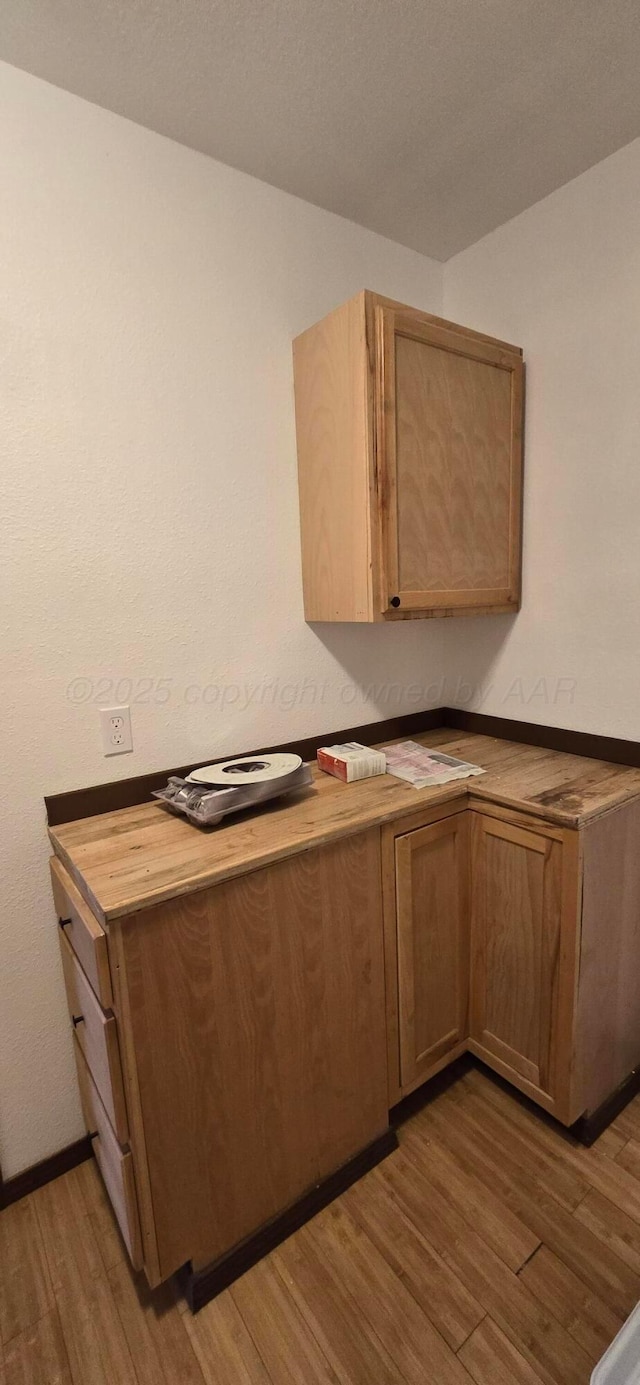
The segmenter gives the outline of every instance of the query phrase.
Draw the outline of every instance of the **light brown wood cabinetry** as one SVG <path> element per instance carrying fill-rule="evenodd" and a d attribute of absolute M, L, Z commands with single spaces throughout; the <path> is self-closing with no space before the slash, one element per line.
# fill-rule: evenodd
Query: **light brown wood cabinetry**
<path fill-rule="evenodd" d="M 410 831 L 399 834 L 400 823 L 385 829 L 388 875 L 392 881 L 385 892 L 387 992 L 391 1105 L 468 1049 L 568 1125 L 588 1107 L 585 1091 L 574 1070 L 577 1027 L 577 979 L 580 939 L 581 876 L 580 869 L 581 834 L 488 804 L 486 813 L 469 809 L 440 819 L 431 812 L 422 825 L 415 817 Z M 640 1057 L 640 1023 L 637 1050 Z"/>
<path fill-rule="evenodd" d="M 68 942 L 104 1009 L 111 1010 L 113 999 L 106 933 L 96 920 L 94 915 L 60 861 L 53 856 L 50 867 L 53 895 L 58 917 Z"/>
<path fill-rule="evenodd" d="M 462 1052 L 469 1050 L 566 1125 L 597 1109 L 640 1062 L 640 991 L 635 980 L 640 964 L 640 800 L 631 801 L 576 830 L 471 798 L 466 811 L 438 819 L 438 810 L 413 815 L 403 833 L 401 822 L 384 828 L 385 908 L 389 1098 L 392 1105 Z"/>
<path fill-rule="evenodd" d="M 305 617 L 311 621 L 359 621 L 517 610 L 520 597 L 523 371 L 520 349 L 364 291 L 294 341 L 294 363 Z"/>
<path fill-rule="evenodd" d="M 397 921 L 400 1075 L 402 1093 L 410 1092 L 466 1045 L 469 959 L 469 862 L 468 841 L 469 815 L 464 811 L 395 838 L 395 878 Z"/>
<path fill-rule="evenodd" d="M 91 1135 L 94 1154 L 100 1170 L 134 1269 L 143 1268 L 138 1211 L 132 1156 L 130 1152 L 123 1150 L 116 1137 L 78 1040 L 74 1033 L 74 1050 L 82 1108 L 87 1130 Z"/>
<path fill-rule="evenodd" d="M 134 1268 L 139 1269 L 144 1266 L 133 1155 L 129 1147 L 130 1135 L 117 1021 L 111 1007 L 113 1003 L 107 936 L 60 861 L 53 857 L 50 863 L 53 892 L 59 923 L 58 933 L 69 1013 L 73 1026 L 73 1044 L 82 1109 L 95 1156 Z"/>
<path fill-rule="evenodd" d="M 109 941 L 115 964 L 117 1002 L 126 1032 L 125 1062 L 130 1075 L 131 1117 L 145 1147 L 144 1173 L 154 1224 L 150 1229 L 152 1277 L 162 1280 L 188 1260 L 197 1265 L 214 1261 L 348 1161 L 388 1128 L 379 831 L 373 830 L 145 912 L 110 928 Z"/>
<path fill-rule="evenodd" d="M 471 944 L 470 1047 L 482 1058 L 565 1119 L 570 1117 L 570 1087 L 573 1045 L 572 1030 L 577 962 L 577 931 L 579 900 L 577 861 L 578 838 L 534 821 L 526 828 L 490 815 L 472 812 L 472 911 Z"/>
<path fill-rule="evenodd" d="M 640 812 L 640 798 L 588 825 L 582 836 L 582 891 L 580 972 L 576 1017 L 576 1082 L 584 1109 L 595 1110 L 640 1063 Z"/>
<path fill-rule="evenodd" d="M 87 1128 L 132 1259 L 155 1286 L 185 1264 L 216 1266 L 366 1149 L 388 1148 L 388 1110 L 467 1048 L 566 1125 L 598 1108 L 640 1063 L 640 781 L 637 771 L 478 736 L 449 741 L 434 731 L 423 740 L 487 766 L 483 777 L 417 792 L 389 775 L 349 786 L 314 772 L 315 793 L 212 833 L 200 833 L 151 804 L 59 827 L 50 834 L 63 859 L 51 863 L 58 915 L 74 921 L 59 932 Z"/>
<path fill-rule="evenodd" d="M 69 1012 L 76 1036 L 117 1137 L 123 1145 L 128 1141 L 128 1129 L 116 1020 L 112 1014 L 104 1012 L 64 933 L 61 929 L 59 937 Z"/>

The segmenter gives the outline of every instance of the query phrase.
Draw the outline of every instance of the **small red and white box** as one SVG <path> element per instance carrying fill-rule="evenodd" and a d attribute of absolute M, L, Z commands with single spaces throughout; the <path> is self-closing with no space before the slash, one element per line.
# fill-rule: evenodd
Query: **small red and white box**
<path fill-rule="evenodd" d="M 353 742 L 317 748 L 317 761 L 320 769 L 346 782 L 350 782 L 386 773 L 386 755 L 382 752 Z"/>

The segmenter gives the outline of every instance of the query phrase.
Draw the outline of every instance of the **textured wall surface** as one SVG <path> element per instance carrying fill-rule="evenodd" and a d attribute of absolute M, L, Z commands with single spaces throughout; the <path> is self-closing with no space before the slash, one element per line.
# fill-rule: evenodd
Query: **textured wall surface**
<path fill-rule="evenodd" d="M 442 626 L 410 622 L 383 628 L 308 628 L 303 621 L 300 571 L 290 338 L 364 285 L 439 313 L 442 269 L 433 262 L 4 65 L 0 69 L 1 196 L 0 429 L 2 444 L 0 575 L 4 791 L 0 808 L 0 1163 L 8 1177 L 82 1134 L 48 881 L 43 794 L 387 716 L 440 700 Z M 97 708 L 122 701 L 131 703 L 135 753 L 113 759 L 102 756 Z"/>
<path fill-rule="evenodd" d="M 494 714 L 635 739 L 640 737 L 640 139 L 626 147 L 448 263 L 445 269 L 445 315 L 524 346 L 527 372 L 523 607 L 518 616 L 449 622 L 444 633 L 449 701 Z"/>
<path fill-rule="evenodd" d="M 0 307 L 0 623 L 5 787 L 0 813 L 0 1161 L 8 1177 L 82 1134 L 48 882 L 43 794 L 448 702 L 508 716 L 638 738 L 639 630 L 640 141 L 621 151 L 445 266 L 445 314 L 524 346 L 527 362 L 524 607 L 519 616 L 379 627 L 306 627 L 302 615 L 290 340 L 294 335 L 364 285 L 435 312 L 442 311 L 442 266 L 0 64 L 0 137 L 3 177 Z M 112 760 L 102 756 L 97 707 L 131 703 L 135 752 Z"/>

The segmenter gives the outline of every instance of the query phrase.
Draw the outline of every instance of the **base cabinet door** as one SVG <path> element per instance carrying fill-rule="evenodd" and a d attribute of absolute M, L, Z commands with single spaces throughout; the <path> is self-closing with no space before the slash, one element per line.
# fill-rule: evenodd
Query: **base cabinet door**
<path fill-rule="evenodd" d="M 403 1093 L 410 1091 L 443 1065 L 448 1055 L 466 1040 L 469 948 L 468 935 L 469 813 L 458 813 L 395 839 L 400 1061 L 400 1080 Z"/>
<path fill-rule="evenodd" d="M 571 1012 L 574 970 L 571 941 L 575 938 L 575 910 L 562 908 L 569 904 L 562 837 L 534 828 L 524 828 L 474 811 L 472 818 L 472 881 L 470 1047 L 492 1067 L 552 1110 L 566 1105 L 571 1063 Z"/>

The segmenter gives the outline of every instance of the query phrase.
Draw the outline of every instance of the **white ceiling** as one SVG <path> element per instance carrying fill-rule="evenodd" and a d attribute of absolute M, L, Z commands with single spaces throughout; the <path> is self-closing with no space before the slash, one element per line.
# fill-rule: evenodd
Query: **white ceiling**
<path fill-rule="evenodd" d="M 0 57 L 87 99 L 436 258 L 444 260 L 640 134 L 640 0 L 4 0 L 0 14 Z"/>

